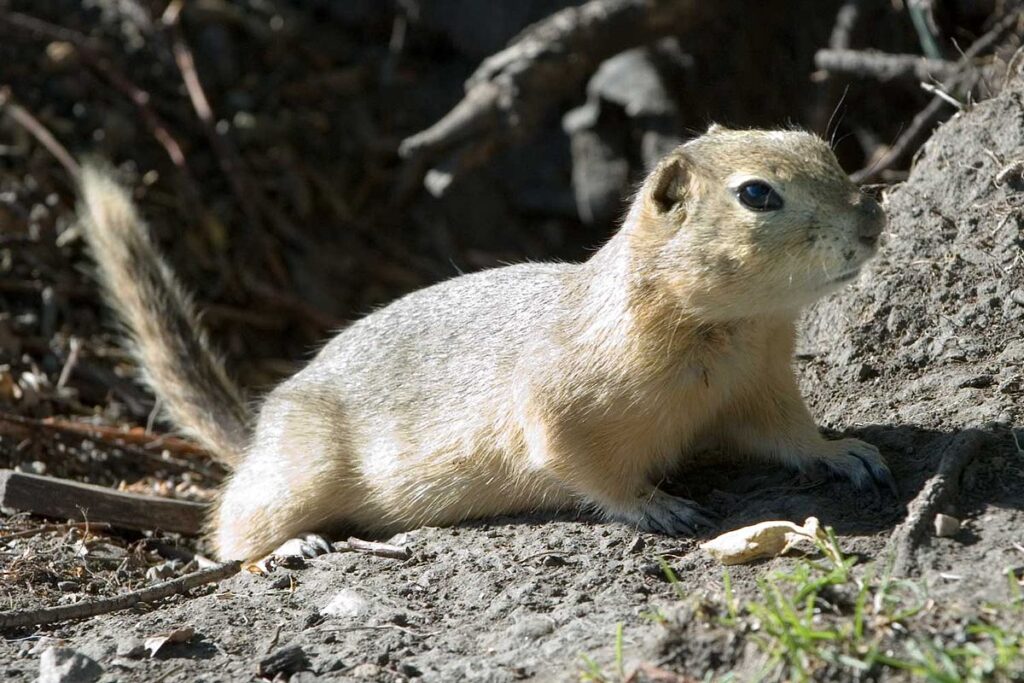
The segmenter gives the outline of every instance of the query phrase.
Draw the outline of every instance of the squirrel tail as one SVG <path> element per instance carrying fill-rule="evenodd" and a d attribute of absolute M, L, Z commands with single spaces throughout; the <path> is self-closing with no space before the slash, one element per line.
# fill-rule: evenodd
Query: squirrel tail
<path fill-rule="evenodd" d="M 141 368 L 144 381 L 156 395 L 172 422 L 224 464 L 233 465 L 239 460 L 249 438 L 250 418 L 246 404 L 239 389 L 228 377 L 220 357 L 211 347 L 192 300 L 158 252 L 129 194 L 102 165 L 85 164 L 79 178 L 80 199 L 78 217 L 88 245 L 98 266 L 98 274 L 107 302 L 117 313 L 125 328 L 131 349 Z"/>

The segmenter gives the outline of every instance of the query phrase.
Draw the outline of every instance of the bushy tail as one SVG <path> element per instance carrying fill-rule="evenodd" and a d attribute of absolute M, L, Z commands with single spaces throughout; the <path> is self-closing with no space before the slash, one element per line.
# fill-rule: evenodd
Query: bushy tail
<path fill-rule="evenodd" d="M 190 296 L 185 292 L 150 240 L 147 227 L 126 190 L 102 166 L 84 165 L 80 177 L 79 219 L 96 263 L 108 303 L 115 309 L 126 328 L 131 348 L 143 371 L 144 380 L 160 400 L 173 423 L 226 464 L 235 464 L 247 442 L 250 419 L 240 392 L 227 376 L 220 357 L 211 349 Z"/>

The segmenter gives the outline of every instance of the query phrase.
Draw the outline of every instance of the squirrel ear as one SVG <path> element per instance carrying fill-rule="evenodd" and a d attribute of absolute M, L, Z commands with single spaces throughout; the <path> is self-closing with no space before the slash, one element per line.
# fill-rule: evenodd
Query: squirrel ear
<path fill-rule="evenodd" d="M 659 213 L 667 213 L 687 197 L 691 172 L 689 159 L 682 154 L 675 153 L 662 160 L 650 175 L 647 184 L 649 197 L 655 210 Z"/>

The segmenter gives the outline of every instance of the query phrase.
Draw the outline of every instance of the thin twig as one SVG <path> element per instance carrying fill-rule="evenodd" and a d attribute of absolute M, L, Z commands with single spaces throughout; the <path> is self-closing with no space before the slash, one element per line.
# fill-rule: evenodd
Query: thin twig
<path fill-rule="evenodd" d="M 407 560 L 411 557 L 411 553 L 407 547 L 362 540 L 351 536 L 345 543 L 334 543 L 334 550 L 340 552 L 348 550 L 392 559 Z"/>
<path fill-rule="evenodd" d="M 182 594 L 198 586 L 221 581 L 238 573 L 242 564 L 237 561 L 223 563 L 145 588 L 112 597 L 66 605 L 37 609 L 0 612 L 0 630 L 42 625 L 63 621 L 81 619 L 127 609 L 139 604 L 161 600 L 175 595 Z"/>
<path fill-rule="evenodd" d="M 69 352 L 61 370 L 56 386 L 58 391 L 64 388 L 70 379 L 73 372 L 78 363 L 82 345 L 78 337 L 71 337 L 69 344 Z"/>
<path fill-rule="evenodd" d="M 921 82 L 920 87 L 927 92 L 960 110 L 964 109 L 964 103 L 958 100 L 951 95 L 947 93 L 940 87 L 930 83 Z"/>
<path fill-rule="evenodd" d="M 216 117 L 204 90 L 196 68 L 194 58 L 181 26 L 180 16 L 184 6 L 183 0 L 172 0 L 161 17 L 170 37 L 173 54 L 191 103 L 209 141 L 223 173 L 227 178 L 238 203 L 246 218 L 251 235 L 259 235 L 262 222 L 255 208 L 253 185 L 249 179 L 240 156 L 226 133 L 218 129 Z"/>
<path fill-rule="evenodd" d="M 893 54 L 870 50 L 849 50 L 821 49 L 814 56 L 815 67 L 831 74 L 853 76 L 886 82 L 903 79 L 909 82 L 920 81 L 946 81 L 962 73 L 965 67 L 954 61 L 929 59 L 913 54 Z M 982 70 L 976 69 L 980 75 Z"/>
<path fill-rule="evenodd" d="M 852 35 L 861 16 L 863 0 L 846 0 L 837 12 L 829 42 L 829 47 L 834 50 L 844 50 L 849 49 L 852 43 Z"/>
<path fill-rule="evenodd" d="M 0 541 L 5 542 L 12 539 L 29 537 L 51 532 L 66 532 L 73 529 L 81 530 L 88 534 L 97 531 L 111 531 L 113 527 L 109 524 L 96 522 L 69 522 L 67 523 L 52 523 L 42 524 L 32 528 L 16 532 L 6 533 L 0 528 Z"/>
<path fill-rule="evenodd" d="M 941 120 L 947 103 L 942 97 L 935 96 L 914 118 L 911 123 L 890 148 L 878 161 L 850 175 L 854 183 L 867 183 L 878 177 L 881 173 L 903 160 L 910 153 L 921 146 L 924 136 Z M 994 46 L 1021 18 L 1022 12 L 1013 12 L 1005 17 L 971 45 L 957 63 L 966 69 L 976 57 Z M 975 70 L 967 69 L 943 84 L 945 92 L 969 92 L 977 84 L 978 74 Z"/>
<path fill-rule="evenodd" d="M 155 434 L 136 428 L 126 431 L 113 427 L 60 419 L 52 417 L 37 419 L 6 413 L 0 413 L 0 424 L 5 423 L 16 425 L 26 429 L 44 430 L 74 435 L 113 445 L 128 444 L 155 450 L 166 450 L 180 454 L 191 455 L 207 455 L 206 451 L 191 442 L 172 436 Z M 0 434 L 4 428 L 0 426 Z"/>
<path fill-rule="evenodd" d="M 913 149 L 917 149 L 920 145 L 923 137 L 940 119 L 943 109 L 946 105 L 942 99 L 936 97 L 931 100 L 927 106 L 916 115 L 909 125 L 879 160 L 869 166 L 851 174 L 850 178 L 854 183 L 859 184 L 867 183 L 877 178 L 883 173 L 908 155 Z"/>
<path fill-rule="evenodd" d="M 39 120 L 26 109 L 14 101 L 13 94 L 8 86 L 0 86 L 0 110 L 34 137 L 65 169 L 72 178 L 77 178 L 79 173 L 79 165 L 67 150 Z"/>

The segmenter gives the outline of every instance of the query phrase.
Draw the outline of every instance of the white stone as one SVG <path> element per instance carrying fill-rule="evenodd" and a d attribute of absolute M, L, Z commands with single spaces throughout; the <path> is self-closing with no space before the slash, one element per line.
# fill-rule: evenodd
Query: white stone
<path fill-rule="evenodd" d="M 337 617 L 356 617 L 366 612 L 369 606 L 367 600 L 354 590 L 348 589 L 342 589 L 335 594 L 328 603 L 321 611 L 322 615 Z"/>
<path fill-rule="evenodd" d="M 953 536 L 958 533 L 961 527 L 961 520 L 945 514 L 940 513 L 935 516 L 934 523 L 936 536 L 941 537 L 948 537 Z"/>

